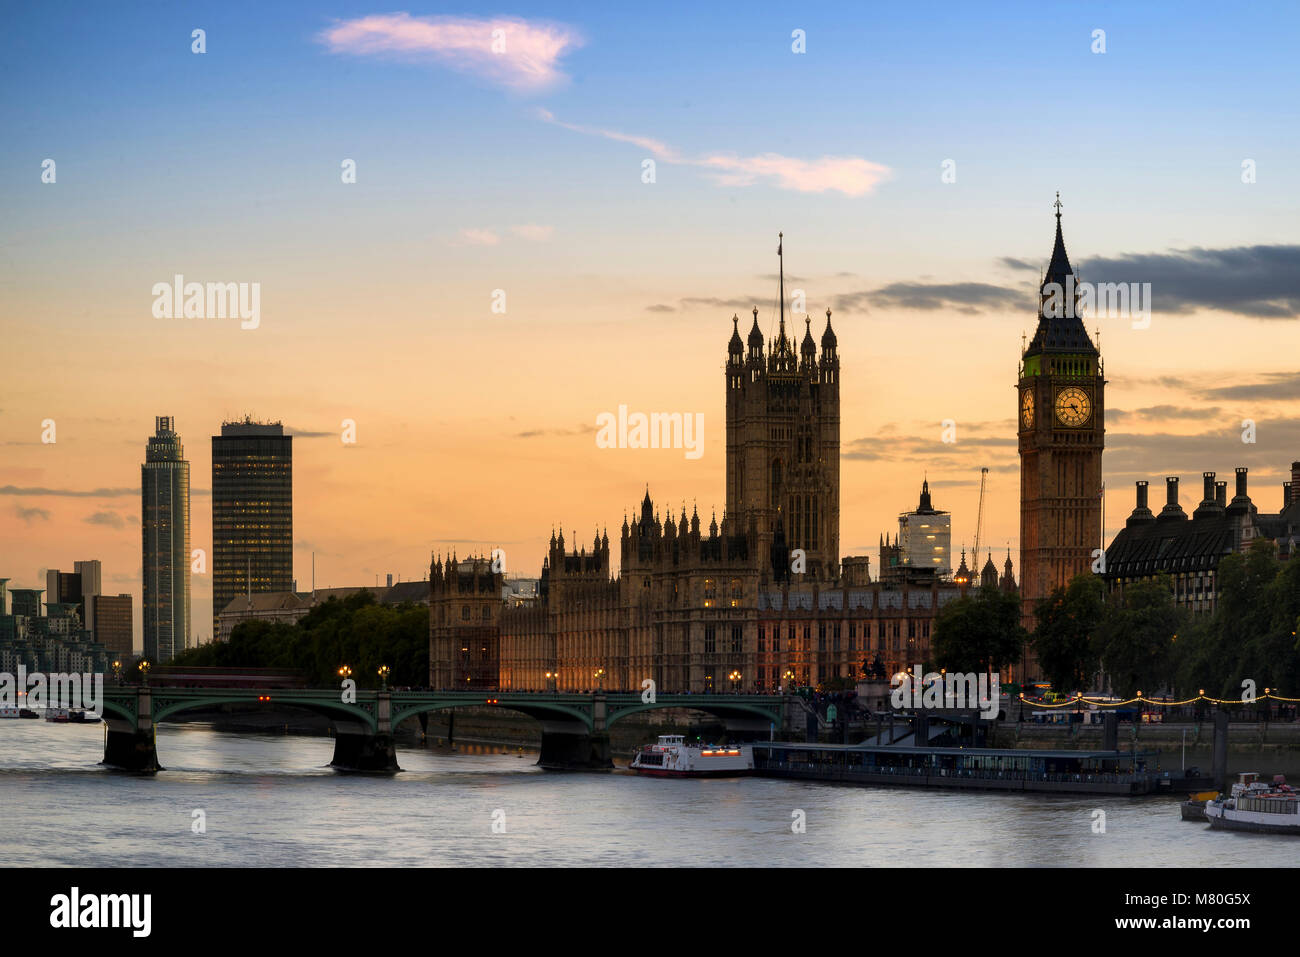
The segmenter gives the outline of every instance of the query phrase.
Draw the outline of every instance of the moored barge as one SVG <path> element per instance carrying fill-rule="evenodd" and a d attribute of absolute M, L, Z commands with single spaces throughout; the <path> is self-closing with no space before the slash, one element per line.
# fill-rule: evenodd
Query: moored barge
<path fill-rule="evenodd" d="M 803 744 L 780 742 L 756 742 L 753 747 L 756 775 L 867 785 L 1094 794 L 1139 795 L 1170 788 L 1172 780 L 1156 771 L 1157 754 L 1150 752 L 1116 751 L 1064 751 L 858 745 Z"/>

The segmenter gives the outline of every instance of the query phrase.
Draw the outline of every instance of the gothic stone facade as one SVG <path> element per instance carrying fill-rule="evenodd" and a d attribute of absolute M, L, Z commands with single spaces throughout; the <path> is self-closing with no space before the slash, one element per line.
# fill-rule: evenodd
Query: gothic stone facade
<path fill-rule="evenodd" d="M 735 316 L 726 358 L 726 504 L 723 517 L 702 530 L 699 515 L 658 511 L 648 491 L 621 528 L 616 575 L 607 534 L 571 551 L 562 532 L 551 537 L 536 602 L 510 605 L 504 581 L 487 559 L 434 558 L 430 577 L 430 680 L 432 687 L 577 691 L 604 689 L 640 690 L 648 678 L 663 692 L 752 691 L 856 679 L 876 658 L 889 674 L 929 660 L 934 613 L 965 586 L 943 581 L 872 583 L 867 558 L 839 557 L 839 357 L 828 310 L 819 356 L 809 320 L 797 353 L 787 335 L 783 307 L 777 334 L 766 345 L 755 314 L 747 343 L 741 340 Z"/>

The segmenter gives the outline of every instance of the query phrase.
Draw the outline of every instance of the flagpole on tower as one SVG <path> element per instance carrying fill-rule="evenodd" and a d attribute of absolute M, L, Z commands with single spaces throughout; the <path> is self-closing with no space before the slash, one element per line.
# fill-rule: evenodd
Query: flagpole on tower
<path fill-rule="evenodd" d="M 783 267 L 783 232 L 779 232 L 778 251 L 779 265 L 780 313 L 780 331 L 783 336 L 784 333 L 784 290 Z"/>

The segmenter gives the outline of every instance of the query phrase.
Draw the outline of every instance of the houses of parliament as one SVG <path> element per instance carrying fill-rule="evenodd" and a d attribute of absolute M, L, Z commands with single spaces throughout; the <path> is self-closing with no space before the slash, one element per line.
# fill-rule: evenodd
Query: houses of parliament
<path fill-rule="evenodd" d="M 657 504 L 649 487 L 624 520 L 614 545 L 604 531 L 582 544 L 553 531 L 534 600 L 507 602 L 504 579 L 488 557 L 434 556 L 430 572 L 430 684 L 437 688 L 540 690 L 640 689 L 648 677 L 664 692 L 768 691 L 783 687 L 850 684 L 869 671 L 883 677 L 930 661 L 935 614 L 973 585 L 1017 590 L 1009 550 L 1000 573 L 990 554 L 980 569 L 950 568 L 949 542 L 936 540 L 933 568 L 908 557 L 916 554 L 883 537 L 875 575 L 866 556 L 840 556 L 840 359 L 829 309 L 818 342 L 808 317 L 797 345 L 786 325 L 782 260 L 779 327 L 769 339 L 759 327 L 757 310 L 744 340 L 736 316 L 725 353 L 726 495 L 722 519 Z M 1035 336 L 1024 351 L 1015 383 L 1021 464 L 1021 564 L 1026 609 L 1090 565 L 1101 540 L 1100 500 L 1104 380 L 1098 351 L 1074 311 L 1057 317 L 1043 291 Z M 1056 241 L 1042 289 L 1071 273 L 1057 209 Z M 918 528 L 917 516 L 936 515 L 927 486 L 907 528 Z"/>

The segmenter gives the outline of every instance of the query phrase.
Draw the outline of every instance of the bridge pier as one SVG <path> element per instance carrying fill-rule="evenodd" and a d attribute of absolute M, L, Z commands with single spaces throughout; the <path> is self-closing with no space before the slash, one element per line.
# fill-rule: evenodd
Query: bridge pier
<path fill-rule="evenodd" d="M 117 769 L 137 772 L 154 773 L 163 769 L 157 759 L 155 729 L 152 717 L 152 690 L 146 686 L 135 689 L 135 721 L 130 721 L 105 712 L 104 717 L 106 728 L 104 757 L 101 764 Z"/>
<path fill-rule="evenodd" d="M 376 694 L 376 728 L 372 730 L 362 724 L 335 720 L 335 750 L 329 766 L 341 772 L 392 774 L 402 771 L 397 762 L 391 722 L 391 693 L 384 691 Z"/>
<path fill-rule="evenodd" d="M 335 736 L 335 747 L 330 767 L 340 771 L 360 773 L 396 773 L 402 770 L 397 763 L 394 742 L 391 734 L 357 733 L 339 730 Z"/>
<path fill-rule="evenodd" d="M 582 722 L 550 719 L 541 719 L 543 729 L 538 766 L 554 770 L 605 770 L 613 768 L 608 729 L 608 703 L 606 694 L 598 692 L 592 696 L 592 727 L 589 731 Z"/>
<path fill-rule="evenodd" d="M 562 730 L 546 727 L 554 723 L 544 721 L 540 753 L 538 765 L 551 770 L 606 770 L 614 767 L 610 754 L 609 732 L 575 732 L 566 724 Z"/>

